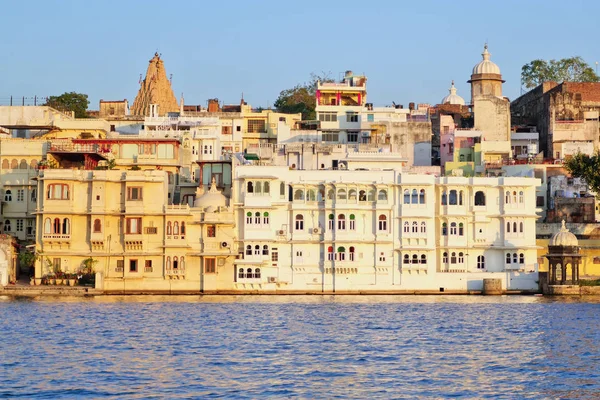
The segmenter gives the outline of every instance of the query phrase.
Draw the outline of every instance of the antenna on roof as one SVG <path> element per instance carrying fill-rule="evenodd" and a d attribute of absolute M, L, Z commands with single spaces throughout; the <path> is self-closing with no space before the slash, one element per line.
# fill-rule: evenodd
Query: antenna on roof
<path fill-rule="evenodd" d="M 169 80 L 171 85 L 172 85 L 172 78 L 173 74 L 170 74 Z"/>

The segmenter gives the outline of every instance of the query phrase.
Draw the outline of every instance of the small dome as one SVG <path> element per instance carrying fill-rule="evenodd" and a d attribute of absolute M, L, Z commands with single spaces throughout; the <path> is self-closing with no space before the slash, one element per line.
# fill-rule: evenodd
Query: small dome
<path fill-rule="evenodd" d="M 472 75 L 481 74 L 495 74 L 500 75 L 500 68 L 494 63 L 490 59 L 491 54 L 488 51 L 487 43 L 484 47 L 484 50 L 482 54 L 483 60 L 473 67 Z"/>
<path fill-rule="evenodd" d="M 562 226 L 559 232 L 555 233 L 552 237 L 549 242 L 549 246 L 555 246 L 574 247 L 578 246 L 578 240 L 574 234 L 570 232 L 566 227 L 564 219 L 562 222 Z"/>
<path fill-rule="evenodd" d="M 454 81 L 452 81 L 452 84 L 450 89 L 449 90 L 449 94 L 445 97 L 442 100 L 441 104 L 454 104 L 465 105 L 465 101 L 464 100 L 461 96 L 457 95 L 457 90 L 454 85 Z"/>
<path fill-rule="evenodd" d="M 216 187 L 216 181 L 214 176 L 211 183 L 211 188 L 207 192 L 197 199 L 196 199 L 194 203 L 194 207 L 200 207 L 204 208 L 209 207 L 214 207 L 213 210 L 221 206 L 225 207 L 227 203 L 227 199 Z"/>

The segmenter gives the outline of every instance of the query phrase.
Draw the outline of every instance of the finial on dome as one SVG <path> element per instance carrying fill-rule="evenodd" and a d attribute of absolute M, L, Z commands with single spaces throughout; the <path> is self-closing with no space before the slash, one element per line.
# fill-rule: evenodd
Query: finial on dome
<path fill-rule="evenodd" d="M 452 87 L 454 87 L 454 80 L 452 80 L 451 83 Z"/>
<path fill-rule="evenodd" d="M 209 190 L 209 192 L 214 193 L 218 193 L 218 191 L 216 185 L 216 179 L 213 175 L 211 182 L 211 186 Z"/>
<path fill-rule="evenodd" d="M 484 50 L 482 54 L 483 60 L 489 60 L 491 55 L 488 51 L 488 46 L 487 41 L 484 46 Z"/>
<path fill-rule="evenodd" d="M 568 232 L 568 229 L 566 227 L 566 223 L 564 219 L 562 221 L 561 231 L 564 232 Z"/>

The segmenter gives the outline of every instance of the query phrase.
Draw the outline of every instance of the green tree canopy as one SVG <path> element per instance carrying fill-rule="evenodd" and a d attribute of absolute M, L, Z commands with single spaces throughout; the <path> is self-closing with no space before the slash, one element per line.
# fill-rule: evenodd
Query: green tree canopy
<path fill-rule="evenodd" d="M 62 111 L 73 111 L 76 118 L 87 118 L 87 109 L 89 105 L 88 95 L 74 92 L 66 92 L 59 96 L 50 96 L 44 105 L 52 107 Z"/>
<path fill-rule="evenodd" d="M 316 93 L 317 81 L 326 82 L 331 82 L 334 80 L 330 78 L 330 73 L 322 73 L 322 75 L 317 75 L 313 73 L 309 82 L 297 85 L 292 88 L 281 91 L 274 105 L 278 110 L 279 112 L 288 113 L 302 113 L 303 120 L 312 120 L 316 119 L 315 109 L 316 107 Z"/>
<path fill-rule="evenodd" d="M 552 59 L 548 61 L 539 59 L 534 60 L 522 67 L 521 77 L 522 83 L 525 87 L 531 89 L 541 84 L 546 81 L 565 82 L 598 82 L 600 78 L 595 72 L 593 68 L 586 63 L 580 56 L 567 58 L 557 60 Z"/>
<path fill-rule="evenodd" d="M 566 159 L 563 165 L 573 177 L 584 179 L 590 189 L 596 193 L 596 196 L 600 196 L 600 154 L 597 150 L 592 156 L 580 153 Z"/>

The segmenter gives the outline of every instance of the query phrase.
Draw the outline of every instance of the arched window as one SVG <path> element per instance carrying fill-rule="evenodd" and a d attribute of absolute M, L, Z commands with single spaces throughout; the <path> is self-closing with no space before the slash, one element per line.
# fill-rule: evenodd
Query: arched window
<path fill-rule="evenodd" d="M 422 221 L 424 222 L 421 222 L 421 227 L 420 232 L 422 233 L 426 233 L 426 222 Z"/>
<path fill-rule="evenodd" d="M 505 204 L 510 204 L 510 192 L 508 191 L 506 191 L 505 196 Z"/>
<path fill-rule="evenodd" d="M 458 258 L 458 262 L 459 264 L 463 264 L 464 262 L 464 254 L 463 252 L 459 252 Z"/>
<path fill-rule="evenodd" d="M 262 255 L 264 255 L 268 256 L 269 254 L 269 249 L 268 245 L 263 245 Z"/>
<path fill-rule="evenodd" d="M 60 234 L 61 232 L 61 223 L 59 218 L 55 218 L 53 224 L 53 233 L 56 234 Z"/>
<path fill-rule="evenodd" d="M 304 224 L 303 217 L 301 214 L 297 214 L 295 218 L 295 229 L 298 230 L 303 230 L 304 228 Z"/>
<path fill-rule="evenodd" d="M 403 225 L 403 232 L 406 233 L 410 233 L 410 225 L 408 221 L 405 221 Z"/>
<path fill-rule="evenodd" d="M 447 192 L 445 190 L 442 192 L 441 199 L 441 205 L 447 205 Z"/>
<path fill-rule="evenodd" d="M 171 270 L 171 259 L 172 258 L 168 257 L 166 259 L 166 270 Z"/>
<path fill-rule="evenodd" d="M 4 231 L 6 232 L 10 232 L 11 230 L 11 222 L 8 218 L 6 221 L 5 219 L 4 227 Z"/>
<path fill-rule="evenodd" d="M 351 246 L 349 249 L 349 260 L 351 261 L 355 261 L 355 247 Z"/>
<path fill-rule="evenodd" d="M 261 272 L 260 268 L 255 268 L 254 274 L 254 278 L 259 279 L 261 278 Z"/>
<path fill-rule="evenodd" d="M 174 257 L 173 258 L 173 269 L 178 269 L 179 267 L 178 257 L 176 256 Z"/>
<path fill-rule="evenodd" d="M 525 192 L 521 191 L 519 193 L 519 203 L 523 204 L 524 202 L 524 193 Z"/>
<path fill-rule="evenodd" d="M 450 262 L 452 264 L 456 264 L 457 262 L 456 253 L 454 252 L 451 253 Z"/>
<path fill-rule="evenodd" d="M 457 191 L 455 190 L 450 190 L 449 195 L 449 205 L 457 205 Z"/>
<path fill-rule="evenodd" d="M 11 169 L 18 169 L 18 161 L 16 159 L 12 159 L 11 162 Z"/>
<path fill-rule="evenodd" d="M 176 220 L 173 225 L 173 234 L 175 235 L 179 235 L 179 224 Z"/>
<path fill-rule="evenodd" d="M 254 186 L 253 182 L 249 181 L 248 183 L 247 181 L 247 193 L 254 193 Z"/>
<path fill-rule="evenodd" d="M 338 247 L 337 252 L 337 259 L 340 261 L 345 261 L 345 247 Z"/>
<path fill-rule="evenodd" d="M 260 224 L 261 222 L 261 213 L 259 212 L 255 212 L 255 216 L 254 221 L 255 224 Z"/>
<path fill-rule="evenodd" d="M 248 256 L 252 255 L 252 247 L 251 245 L 247 245 L 246 248 L 246 255 L 250 255 Z"/>
<path fill-rule="evenodd" d="M 345 215 L 343 214 L 339 214 L 338 217 L 338 229 L 341 230 L 345 230 L 346 228 L 346 224 Z"/>
<path fill-rule="evenodd" d="M 486 205 L 485 196 L 484 192 L 482 191 L 477 191 L 475 194 L 474 205 L 477 206 L 484 206 Z"/>
<path fill-rule="evenodd" d="M 328 249 L 328 253 L 327 258 L 328 256 L 328 261 L 333 261 L 334 257 L 333 251 L 333 247 L 331 246 L 329 246 Z"/>
<path fill-rule="evenodd" d="M 333 189 L 328 189 L 327 194 L 327 200 L 332 200 L 334 199 L 334 195 L 335 193 Z"/>
<path fill-rule="evenodd" d="M 245 276 L 244 272 L 244 268 L 239 268 L 238 273 L 238 278 L 243 279 Z"/>
<path fill-rule="evenodd" d="M 419 193 L 419 204 L 425 204 L 425 190 L 423 189 L 421 189 Z"/>
<path fill-rule="evenodd" d="M 285 198 L 285 182 L 281 182 L 280 185 L 280 198 Z"/>
<path fill-rule="evenodd" d="M 252 268 L 247 268 L 246 278 L 250 278 L 250 279 L 254 277 L 253 270 Z"/>
<path fill-rule="evenodd" d="M 507 253 L 506 256 L 506 264 L 511 264 L 511 257 L 510 253 Z"/>
<path fill-rule="evenodd" d="M 25 159 L 21 159 L 19 166 L 19 169 L 27 169 L 28 165 L 26 160 Z"/>
<path fill-rule="evenodd" d="M 172 235 L 172 223 L 173 222 L 169 221 L 167 223 L 167 229 L 166 227 L 167 235 Z"/>
<path fill-rule="evenodd" d="M 450 235 L 456 235 L 457 233 L 457 224 L 454 222 L 453 221 L 450 225 Z"/>
<path fill-rule="evenodd" d="M 346 190 L 344 189 L 339 189 L 337 192 L 337 199 L 340 200 L 346 200 L 347 198 Z"/>
<path fill-rule="evenodd" d="M 350 189 L 348 193 L 348 200 L 352 201 L 356 201 L 357 199 L 357 193 L 355 189 Z"/>
<path fill-rule="evenodd" d="M 412 258 L 412 262 L 413 264 L 417 264 L 419 263 L 418 256 L 417 254 L 413 254 Z"/>
<path fill-rule="evenodd" d="M 378 201 L 387 201 L 387 191 L 382 189 L 383 190 L 379 190 L 378 195 Z"/>
<path fill-rule="evenodd" d="M 30 164 L 30 168 L 33 169 L 38 169 L 38 161 L 36 160 L 31 160 Z"/>
<path fill-rule="evenodd" d="M 519 256 L 519 263 L 521 264 L 525 264 L 525 257 L 524 253 L 520 253 Z"/>
<path fill-rule="evenodd" d="M 69 233 L 70 235 L 70 221 L 68 218 L 64 218 L 63 220 L 62 229 L 62 234 L 68 235 Z"/>
<path fill-rule="evenodd" d="M 412 233 L 418 233 L 418 223 L 417 221 L 413 221 L 412 226 Z"/>
<path fill-rule="evenodd" d="M 459 193 L 458 203 L 459 205 L 463 205 L 463 193 L 462 189 Z"/>
<path fill-rule="evenodd" d="M 387 219 L 386 215 L 380 214 L 378 220 L 378 227 L 379 231 L 387 231 Z"/>
<path fill-rule="evenodd" d="M 441 234 L 444 236 L 448 235 L 447 234 L 447 223 L 443 222 L 445 223 L 442 223 L 442 230 Z"/>
<path fill-rule="evenodd" d="M 93 232 L 96 233 L 100 233 L 101 231 L 101 220 L 99 219 L 95 219 L 94 221 L 93 228 Z"/>
<path fill-rule="evenodd" d="M 316 192 L 314 189 L 310 189 L 308 190 L 307 191 L 307 201 L 314 202 L 316 201 Z"/>
<path fill-rule="evenodd" d="M 511 224 L 512 223 L 508 222 L 507 221 L 506 228 L 507 233 L 510 233 L 511 231 Z"/>
<path fill-rule="evenodd" d="M 264 193 L 266 194 L 270 194 L 270 184 L 267 180 L 265 183 L 264 181 Z"/>
<path fill-rule="evenodd" d="M 262 183 L 261 181 L 257 181 L 255 184 L 255 187 L 254 192 L 258 194 L 261 194 L 262 192 Z"/>
<path fill-rule="evenodd" d="M 367 201 L 375 201 L 375 190 L 371 189 L 373 190 L 369 190 L 368 193 Z"/>
<path fill-rule="evenodd" d="M 512 203 L 515 204 L 517 203 L 517 192 L 515 191 L 513 191 L 512 198 Z"/>
<path fill-rule="evenodd" d="M 404 192 L 404 204 L 410 204 L 410 191 L 407 189 L 405 189 Z"/>
<path fill-rule="evenodd" d="M 6 190 L 5 193 L 4 197 L 4 201 L 8 202 L 11 201 L 12 201 L 12 194 L 11 190 Z"/>
<path fill-rule="evenodd" d="M 49 234 L 52 233 L 52 223 L 50 219 L 51 218 L 46 218 L 44 224 L 44 232 L 45 234 Z"/>
<path fill-rule="evenodd" d="M 185 269 L 185 262 L 184 257 L 181 257 L 180 260 L 180 269 Z"/>
<path fill-rule="evenodd" d="M 460 154 L 459 156 L 459 160 L 460 162 L 464 162 L 465 158 L 464 154 Z"/>
<path fill-rule="evenodd" d="M 464 236 L 464 227 L 463 223 L 459 223 L 459 236 Z"/>
<path fill-rule="evenodd" d="M 477 258 L 477 268 L 480 269 L 485 269 L 485 257 L 483 255 L 479 255 Z"/>
<path fill-rule="evenodd" d="M 181 235 L 185 235 L 186 233 L 186 228 L 185 223 L 183 220 L 181 223 Z"/>
<path fill-rule="evenodd" d="M 355 220 L 355 216 L 354 214 L 350 214 L 349 219 L 349 229 L 351 230 L 355 230 L 356 228 Z"/>
<path fill-rule="evenodd" d="M 404 254 L 403 259 L 403 263 L 405 264 L 409 264 L 410 262 L 410 256 L 408 254 Z"/>
<path fill-rule="evenodd" d="M 361 190 L 360 192 L 359 190 L 359 201 L 362 202 L 366 201 L 367 200 L 366 196 L 366 192 L 365 190 Z"/>
<path fill-rule="evenodd" d="M 264 212 L 263 215 L 263 223 L 264 225 L 268 225 L 270 222 L 269 212 Z"/>
<path fill-rule="evenodd" d="M 261 250 L 260 245 L 255 245 L 254 248 L 254 255 L 259 255 L 261 254 Z"/>
<path fill-rule="evenodd" d="M 6 159 L 5 158 L 2 162 L 2 169 L 9 169 L 9 161 Z"/>
<path fill-rule="evenodd" d="M 517 253 L 513 253 L 513 263 L 516 264 L 518 260 L 517 255 Z"/>
<path fill-rule="evenodd" d="M 427 262 L 427 256 L 424 254 L 422 254 L 420 259 L 420 263 L 422 264 L 426 264 Z"/>
<path fill-rule="evenodd" d="M 328 219 L 328 230 L 333 230 L 334 228 L 334 223 L 335 225 L 334 218 L 334 214 L 329 214 Z"/>
<path fill-rule="evenodd" d="M 521 222 L 519 224 L 519 232 L 522 233 L 524 232 L 524 224 L 525 223 Z"/>
<path fill-rule="evenodd" d="M 294 193 L 294 200 L 304 200 L 304 191 L 301 189 L 296 189 Z"/>
<path fill-rule="evenodd" d="M 513 222 L 513 233 L 516 233 L 517 231 L 517 223 L 515 222 Z"/>
<path fill-rule="evenodd" d="M 444 252 L 442 256 L 442 263 L 447 264 L 448 262 L 448 253 L 446 252 Z"/>
<path fill-rule="evenodd" d="M 247 212 L 246 215 L 246 224 L 252 224 L 253 220 L 252 216 L 252 212 Z"/>
<path fill-rule="evenodd" d="M 418 202 L 418 193 L 417 189 L 413 189 L 412 191 L 411 202 L 413 204 L 417 204 Z"/>

